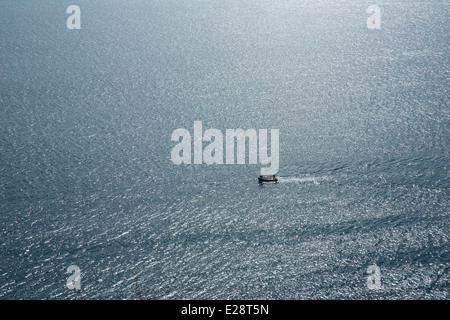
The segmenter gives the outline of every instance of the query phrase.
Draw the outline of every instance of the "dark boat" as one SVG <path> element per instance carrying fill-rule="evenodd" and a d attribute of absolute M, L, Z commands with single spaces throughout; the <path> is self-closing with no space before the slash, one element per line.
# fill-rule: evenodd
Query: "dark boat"
<path fill-rule="evenodd" d="M 278 181 L 278 179 L 274 176 L 276 175 L 274 175 L 270 177 L 266 177 L 261 175 L 259 176 L 258 177 L 258 182 L 261 183 L 268 182 L 272 182 L 277 183 Z"/>

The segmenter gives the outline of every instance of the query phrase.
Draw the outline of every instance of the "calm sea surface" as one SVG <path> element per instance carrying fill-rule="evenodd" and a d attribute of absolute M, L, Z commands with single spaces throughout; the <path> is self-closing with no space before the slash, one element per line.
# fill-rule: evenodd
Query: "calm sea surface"
<path fill-rule="evenodd" d="M 118 1 L 74 1 L 81 9 L 81 30 L 69 30 L 66 25 L 68 1 L 27 1 L 1 0 L 0 11 L 0 299 L 137 299 L 136 282 L 144 299 L 448 299 L 450 275 L 450 104 L 450 50 L 449 1 L 377 1 L 381 11 L 381 30 L 368 30 L 366 9 L 374 1 L 271 1 Z M 203 121 L 203 129 L 280 129 L 280 157 L 279 184 L 257 185 L 261 165 L 175 165 L 169 156 L 175 143 L 170 140 L 173 131 L 183 127 L 193 132 L 194 121 Z M 70 290 L 66 285 L 71 264 L 81 269 L 81 290 Z M 367 267 L 379 266 L 381 289 L 369 289 Z"/>

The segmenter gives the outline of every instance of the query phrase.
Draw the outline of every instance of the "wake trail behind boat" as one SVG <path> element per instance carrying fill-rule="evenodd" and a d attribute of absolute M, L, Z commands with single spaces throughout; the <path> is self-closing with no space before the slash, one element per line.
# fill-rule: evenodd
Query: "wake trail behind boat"
<path fill-rule="evenodd" d="M 307 176 L 309 177 L 281 177 L 280 175 L 278 182 L 281 183 L 309 183 L 320 184 L 321 181 L 327 181 L 331 179 L 328 177 L 313 177 Z"/>

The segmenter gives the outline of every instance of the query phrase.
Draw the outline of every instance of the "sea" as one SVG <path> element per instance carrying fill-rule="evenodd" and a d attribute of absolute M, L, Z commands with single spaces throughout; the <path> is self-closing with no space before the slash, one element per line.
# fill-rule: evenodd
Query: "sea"
<path fill-rule="evenodd" d="M 0 299 L 5 300 L 254 300 L 404 300 L 449 300 L 450 280 L 450 94 L 450 2 L 415 0 L 343 1 L 321 0 L 117 0 L 75 1 L 1 0 L 0 13 Z M 257 183 L 262 164 L 238 164 L 174 163 L 172 133 L 181 127 L 193 133 L 194 121 L 201 121 L 204 129 L 279 130 L 279 183 Z"/>

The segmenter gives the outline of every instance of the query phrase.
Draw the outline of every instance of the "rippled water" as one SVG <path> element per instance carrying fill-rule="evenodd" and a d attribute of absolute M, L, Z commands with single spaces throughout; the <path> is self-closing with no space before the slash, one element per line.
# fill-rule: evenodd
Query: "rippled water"
<path fill-rule="evenodd" d="M 371 30 L 366 27 L 368 1 L 121 1 L 76 1 L 81 9 L 81 30 L 66 29 L 66 5 L 58 1 L 0 1 L 0 249 L 0 299 L 137 299 L 136 282 L 146 299 L 448 299 L 450 254 L 449 245 L 449 155 L 450 145 L 448 1 L 381 1 L 381 30 Z M 259 165 L 174 165 L 170 158 L 172 132 L 178 128 L 192 129 L 195 120 L 203 121 L 204 128 L 280 129 L 280 183 L 258 186 Z M 66 286 L 68 266 L 77 265 L 81 271 L 81 290 L 69 290 Z M 369 290 L 367 268 L 375 263 L 380 269 L 381 289 Z"/>

